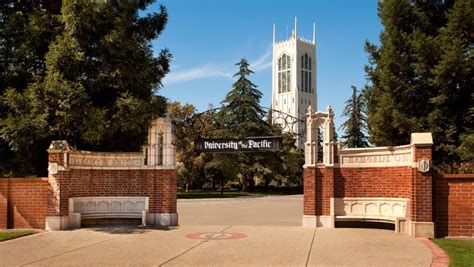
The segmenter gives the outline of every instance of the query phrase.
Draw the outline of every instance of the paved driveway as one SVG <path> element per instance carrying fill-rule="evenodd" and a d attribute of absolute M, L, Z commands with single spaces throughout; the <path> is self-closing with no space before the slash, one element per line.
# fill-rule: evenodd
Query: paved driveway
<path fill-rule="evenodd" d="M 88 228 L 69 231 L 51 232 L 0 243 L 0 266 L 21 265 L 73 266 L 96 265 L 119 265 L 123 266 L 140 265 L 187 266 L 327 266 L 331 265 L 350 266 L 430 266 L 432 257 L 430 251 L 418 240 L 402 235 L 395 235 L 392 231 L 373 229 L 309 229 L 300 227 L 302 197 L 265 197 L 261 198 L 202 201 L 179 201 L 179 209 L 181 224 L 178 228 L 167 230 L 139 227 L 116 227 Z M 220 236 L 232 238 L 232 233 L 237 239 L 210 240 L 191 239 L 190 233 L 214 232 L 214 237 Z M 211 216 L 214 211 L 220 211 L 217 215 Z"/>
<path fill-rule="evenodd" d="M 276 226 L 301 226 L 301 221 L 303 213 L 303 195 L 291 195 L 289 196 L 283 196 L 251 197 L 228 199 L 215 199 L 199 200 L 195 199 L 185 200 L 179 200 L 178 207 L 180 224 L 185 225 L 241 225 Z"/>

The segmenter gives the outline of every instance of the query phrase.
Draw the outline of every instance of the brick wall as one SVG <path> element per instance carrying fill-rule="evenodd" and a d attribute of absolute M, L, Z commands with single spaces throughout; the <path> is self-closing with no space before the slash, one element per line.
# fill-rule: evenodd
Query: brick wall
<path fill-rule="evenodd" d="M 47 178 L 0 178 L 0 229 L 13 228 L 37 228 L 44 229 L 45 225 L 45 219 L 48 203 L 48 183 Z"/>
<path fill-rule="evenodd" d="M 8 178 L 0 178 L 0 229 L 7 229 L 7 225 L 8 217 L 7 219 L 8 211 Z"/>
<path fill-rule="evenodd" d="M 74 169 L 67 171 L 59 171 L 53 179 L 43 178 L 0 178 L 0 229 L 15 228 L 45 228 L 45 216 L 68 215 L 68 197 L 105 196 L 146 196 L 150 198 L 149 209 L 150 213 L 176 213 L 177 195 L 176 171 L 167 169 L 129 170 L 88 170 Z"/>
<path fill-rule="evenodd" d="M 410 198 L 412 194 L 412 181 L 413 169 L 410 167 L 394 167 L 372 168 L 339 168 L 317 167 L 313 168 L 304 168 L 304 215 L 330 215 L 330 198 L 335 197 L 339 198 L 346 197 L 382 197 L 405 198 Z"/>
<path fill-rule="evenodd" d="M 435 175 L 433 182 L 433 217 L 436 224 L 436 236 L 463 236 L 474 237 L 474 174 L 445 174 L 443 175 Z"/>
<path fill-rule="evenodd" d="M 76 169 L 69 170 L 69 197 L 105 196 L 147 196 L 147 187 L 146 170 L 98 170 Z"/>
<path fill-rule="evenodd" d="M 176 194 L 177 190 L 176 171 L 171 169 L 115 170 L 81 169 L 72 169 L 65 171 L 60 171 L 49 180 L 50 184 L 49 193 L 50 198 L 48 216 L 68 215 L 68 199 L 73 197 L 112 196 L 149 196 L 149 212 L 154 213 L 176 213 Z"/>
<path fill-rule="evenodd" d="M 388 167 L 380 168 L 374 167 L 372 168 L 336 168 L 334 172 L 335 186 L 335 197 L 339 198 L 346 197 L 387 197 L 410 198 L 411 194 L 411 186 L 412 168 L 408 167 Z"/>

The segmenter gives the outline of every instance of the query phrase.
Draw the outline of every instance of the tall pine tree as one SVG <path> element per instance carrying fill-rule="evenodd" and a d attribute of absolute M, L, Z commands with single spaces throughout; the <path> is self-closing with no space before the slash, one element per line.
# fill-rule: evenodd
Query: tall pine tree
<path fill-rule="evenodd" d="M 265 113 L 260 105 L 260 101 L 262 94 L 257 88 L 247 77 L 254 72 L 249 68 L 248 60 L 242 59 L 236 64 L 240 70 L 234 75 L 237 79 L 233 84 L 232 89 L 221 103 L 222 107 L 220 111 L 217 115 L 223 123 L 219 126 L 221 129 L 216 132 L 218 136 L 225 137 L 239 138 L 257 136 L 266 136 L 273 135 L 273 129 L 272 125 L 265 121 Z M 238 153 L 236 154 L 220 154 L 214 155 L 213 161 L 233 162 L 237 164 L 243 186 L 242 190 L 247 192 L 247 185 L 254 186 L 254 177 L 270 164 L 278 161 L 277 156 L 271 153 L 260 153 L 248 154 Z"/>
<path fill-rule="evenodd" d="M 366 69 L 370 83 L 365 95 L 368 101 L 368 126 L 371 142 L 377 145 L 399 145 L 409 143 L 410 133 L 425 131 L 434 133 L 434 159 L 436 163 L 459 161 L 458 147 L 462 144 L 461 137 L 472 131 L 473 121 L 469 110 L 472 104 L 473 67 L 472 53 L 474 31 L 473 4 L 471 0 L 445 1 L 438 3 L 431 1 L 409 1 L 388 0 L 379 2 L 379 13 L 384 29 L 380 36 L 380 47 L 367 42 L 365 49 L 369 56 L 369 64 Z"/>
<path fill-rule="evenodd" d="M 268 134 L 272 129 L 271 125 L 264 120 L 265 113 L 260 105 L 260 101 L 262 94 L 257 88 L 247 77 L 254 72 L 249 69 L 249 65 L 246 59 L 242 59 L 235 65 L 239 66 L 239 71 L 233 76 L 238 79 L 232 84 L 232 89 L 225 97 L 225 99 L 221 102 L 222 106 L 220 113 L 224 121 L 223 127 L 231 132 L 233 137 L 241 137 L 258 136 Z"/>
<path fill-rule="evenodd" d="M 431 70 L 433 77 L 431 81 L 436 93 L 429 100 L 434 107 L 428 114 L 429 129 L 433 132 L 435 143 L 440 145 L 435 146 L 435 154 L 450 161 L 466 160 L 472 162 L 474 155 L 474 150 L 466 150 L 464 147 L 473 146 L 474 134 L 474 95 L 473 91 L 474 85 L 474 2 L 470 0 L 457 0 L 447 14 L 447 24 L 441 29 L 436 41 L 438 45 L 439 59 Z"/>
<path fill-rule="evenodd" d="M 344 135 L 341 137 L 344 139 L 343 144 L 346 147 L 353 148 L 364 147 L 368 147 L 367 137 L 365 133 L 367 129 L 366 124 L 365 107 L 364 103 L 363 94 L 357 92 L 357 88 L 355 86 L 351 86 L 352 90 L 352 97 L 345 102 L 346 105 L 343 111 L 342 115 L 349 118 L 342 124 L 340 128 L 344 131 Z"/>

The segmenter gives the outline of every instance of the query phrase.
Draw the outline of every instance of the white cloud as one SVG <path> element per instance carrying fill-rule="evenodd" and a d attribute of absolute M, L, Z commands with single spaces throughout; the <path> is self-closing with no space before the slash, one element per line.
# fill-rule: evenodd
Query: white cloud
<path fill-rule="evenodd" d="M 181 83 L 190 81 L 216 77 L 225 77 L 233 79 L 232 73 L 222 68 L 210 63 L 190 69 L 186 70 L 181 70 L 180 66 L 172 66 L 172 70 L 169 74 L 165 76 L 163 83 L 165 86 L 168 85 Z M 264 54 L 254 61 L 250 63 L 250 69 L 254 71 L 259 71 L 271 68 L 272 63 L 271 54 L 272 53 L 271 49 L 267 49 L 267 50 Z M 178 69 L 178 71 L 173 71 L 173 69 Z"/>
<path fill-rule="evenodd" d="M 206 78 L 217 77 L 222 76 L 220 77 L 225 77 L 232 78 L 231 73 L 223 71 L 219 68 L 208 63 L 207 65 L 202 66 L 187 70 L 180 71 L 174 72 L 170 72 L 165 78 L 163 82 L 166 85 L 179 83 Z"/>
<path fill-rule="evenodd" d="M 259 58 L 253 62 L 249 63 L 250 65 L 250 69 L 256 71 L 264 70 L 272 67 L 272 62 L 271 56 L 272 52 L 271 49 L 267 49 L 267 51 Z"/>

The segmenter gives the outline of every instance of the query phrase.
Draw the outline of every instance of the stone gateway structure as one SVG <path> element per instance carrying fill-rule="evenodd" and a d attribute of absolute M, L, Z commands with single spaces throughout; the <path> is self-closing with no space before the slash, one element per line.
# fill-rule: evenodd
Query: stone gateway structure
<path fill-rule="evenodd" d="M 174 226 L 178 224 L 177 205 L 177 185 L 175 155 L 175 148 L 173 144 L 173 127 L 170 117 L 156 119 L 150 127 L 147 144 L 143 146 L 142 152 L 130 153 L 114 153 L 79 151 L 71 149 L 66 141 L 53 141 L 49 149 L 48 178 L 16 178 L 0 179 L 0 229 L 11 228 L 40 228 L 48 230 L 60 230 L 81 227 L 81 222 L 85 219 L 141 219 L 143 224 L 162 226 Z"/>
<path fill-rule="evenodd" d="M 307 140 L 305 144 L 304 185 L 304 213 L 302 223 L 304 227 L 319 227 L 334 228 L 336 223 L 342 221 L 383 222 L 395 224 L 395 232 L 405 233 L 415 237 L 435 237 L 435 221 L 433 207 L 438 208 L 443 199 L 450 198 L 439 187 L 450 190 L 443 177 L 434 182 L 430 168 L 432 147 L 433 143 L 431 133 L 412 133 L 410 144 L 396 147 L 342 148 L 340 142 L 334 142 L 333 123 L 334 115 L 330 106 L 325 112 L 316 112 L 309 108 L 307 115 Z M 447 217 L 445 212 L 441 212 L 444 216 L 439 223 L 443 227 L 439 229 L 446 232 L 445 224 L 460 224 L 453 233 L 458 236 L 473 236 L 472 218 L 467 218 L 472 212 L 473 175 L 466 175 L 466 179 L 458 192 L 471 199 L 469 208 L 469 200 L 461 201 L 457 197 L 452 204 L 463 208 L 453 209 Z M 317 130 L 321 126 L 323 135 L 322 149 L 323 153 L 322 162 L 318 162 L 318 153 Z M 434 185 L 438 194 L 433 196 Z"/>
<path fill-rule="evenodd" d="M 118 218 L 122 219 L 137 218 L 142 219 L 143 224 L 163 226 L 174 226 L 178 224 L 178 217 L 176 208 L 177 186 L 175 155 L 175 148 L 173 144 L 173 127 L 171 119 L 169 117 L 156 119 L 149 130 L 147 145 L 143 145 L 142 152 L 132 153 L 112 153 L 81 151 L 70 150 L 67 141 L 53 141 L 48 151 L 49 155 L 48 180 L 48 206 L 45 221 L 45 230 L 58 230 L 80 227 L 82 219 Z"/>

